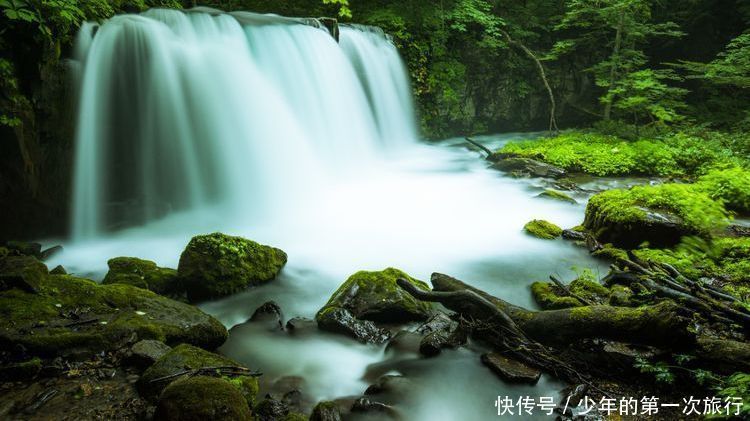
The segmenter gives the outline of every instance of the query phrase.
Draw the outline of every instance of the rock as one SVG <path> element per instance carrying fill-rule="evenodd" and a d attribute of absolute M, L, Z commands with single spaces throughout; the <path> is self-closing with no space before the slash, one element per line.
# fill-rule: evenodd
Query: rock
<path fill-rule="evenodd" d="M 39 291 L 41 283 L 48 274 L 48 268 L 34 257 L 25 255 L 19 256 L 10 256 L 0 259 L 0 291 L 15 288 L 31 293 L 35 293 Z"/>
<path fill-rule="evenodd" d="M 275 278 L 287 261 L 287 254 L 279 249 L 259 244 L 250 240 L 218 233 L 193 237 L 181 255 L 178 267 L 178 274 L 185 284 L 188 296 L 191 301 L 203 300 L 221 297 L 232 294 L 247 288 L 267 282 Z"/>
<path fill-rule="evenodd" d="M 319 312 L 316 318 L 319 329 L 325 331 L 347 335 L 363 343 L 381 344 L 387 341 L 390 337 L 390 332 L 384 329 L 378 328 L 372 321 L 356 319 L 347 309 L 336 307 L 330 307 Z"/>
<path fill-rule="evenodd" d="M 147 367 L 155 363 L 159 359 L 169 352 L 172 348 L 162 342 L 154 340 L 143 340 L 134 344 L 131 348 L 128 360 L 135 365 L 141 367 Z"/>
<path fill-rule="evenodd" d="M 156 399 L 160 393 L 170 382 L 175 381 L 177 377 L 172 378 L 161 381 L 155 381 L 157 379 L 183 372 L 187 370 L 193 370 L 211 367 L 243 367 L 242 365 L 226 357 L 186 344 L 181 344 L 167 352 L 142 374 L 137 384 L 138 389 L 142 396 L 151 400 Z M 258 380 L 254 377 L 248 375 L 234 377 L 231 384 L 239 390 L 247 402 L 252 405 L 255 401 L 258 390 Z"/>
<path fill-rule="evenodd" d="M 279 305 L 275 301 L 270 301 L 263 304 L 255 310 L 249 320 L 251 322 L 259 322 L 268 323 L 270 330 L 284 330 L 283 317 L 282 311 Z"/>
<path fill-rule="evenodd" d="M 258 421 L 280 421 L 285 419 L 289 415 L 290 411 L 286 404 L 281 401 L 266 395 L 266 398 L 257 405 L 255 409 L 255 416 Z"/>
<path fill-rule="evenodd" d="M 416 353 L 419 352 L 419 347 L 423 336 L 415 332 L 404 330 L 400 330 L 389 341 L 386 347 L 386 351 L 392 351 Z"/>
<path fill-rule="evenodd" d="M 426 356 L 434 356 L 440 353 L 443 348 L 454 348 L 466 343 L 467 339 L 467 333 L 461 329 L 459 323 L 451 319 L 446 315 L 442 313 L 438 313 L 417 329 L 417 332 L 424 335 L 420 342 L 419 349 L 420 353 Z"/>
<path fill-rule="evenodd" d="M 315 406 L 309 419 L 309 421 L 340 421 L 342 420 L 339 408 L 337 404 L 331 401 L 322 401 Z"/>
<path fill-rule="evenodd" d="M 429 290 L 429 286 L 423 282 L 415 279 L 400 270 L 392 268 L 388 268 L 382 271 L 371 272 L 361 271 L 354 274 L 332 295 L 328 302 L 318 313 L 316 320 L 323 313 L 334 308 L 342 308 L 348 310 L 355 317 L 359 319 L 387 323 L 401 323 L 426 320 L 433 313 L 433 308 L 431 304 L 417 300 L 396 284 L 396 279 L 404 278 L 416 286 L 425 290 Z"/>
<path fill-rule="evenodd" d="M 317 331 L 317 324 L 314 320 L 302 317 L 295 317 L 287 321 L 286 326 L 286 331 L 290 334 L 298 335 L 307 333 Z"/>
<path fill-rule="evenodd" d="M 750 226 L 747 226 L 735 224 L 732 224 L 727 227 L 727 235 L 733 237 L 750 237 Z"/>
<path fill-rule="evenodd" d="M 566 175 L 566 171 L 561 168 L 535 160 L 527 158 L 513 157 L 500 159 L 495 162 L 492 167 L 498 170 L 506 172 L 515 177 L 528 177 L 551 178 L 561 178 Z"/>
<path fill-rule="evenodd" d="M 6 244 L 7 249 L 21 255 L 36 257 L 41 257 L 42 245 L 39 243 L 31 242 L 15 241 L 8 241 Z"/>
<path fill-rule="evenodd" d="M 562 234 L 562 229 L 559 227 L 547 221 L 541 220 L 533 220 L 524 225 L 524 230 L 529 234 L 535 237 L 542 239 L 554 239 L 560 237 Z"/>
<path fill-rule="evenodd" d="M 372 395 L 389 394 L 398 396 L 402 396 L 414 388 L 414 384 L 407 378 L 401 375 L 384 375 L 379 377 L 375 384 L 370 385 L 363 394 L 368 396 Z"/>
<path fill-rule="evenodd" d="M 541 372 L 520 362 L 508 358 L 497 353 L 492 352 L 481 355 L 481 359 L 482 363 L 489 368 L 502 379 L 507 382 L 514 383 L 521 383 L 536 384 L 541 376 Z"/>
<path fill-rule="evenodd" d="M 153 419 L 168 421 L 200 421 L 217 420 L 236 421 L 249 421 L 253 419 L 248 403 L 237 388 L 228 381 L 223 379 L 203 376 L 196 376 L 175 381 L 165 389 L 159 399 Z"/>
<path fill-rule="evenodd" d="M 587 236 L 587 234 L 586 233 L 582 231 L 578 231 L 574 229 L 566 229 L 562 231 L 562 238 L 567 240 L 576 241 L 585 241 Z"/>
<path fill-rule="evenodd" d="M 303 408 L 311 403 L 307 401 L 303 393 L 307 386 L 304 378 L 297 376 L 285 376 L 275 381 L 270 390 L 269 393 L 273 398 L 279 400 L 292 412 L 303 412 Z"/>
<path fill-rule="evenodd" d="M 61 265 L 58 265 L 49 272 L 49 274 L 54 275 L 66 275 L 67 273 L 66 269 Z"/>
<path fill-rule="evenodd" d="M 60 245 L 56 245 L 42 251 L 39 256 L 40 260 L 46 260 L 63 251 L 63 247 Z"/>
<path fill-rule="evenodd" d="M 555 190 L 549 189 L 545 190 L 536 196 L 542 198 L 547 198 L 574 204 L 578 203 L 576 200 L 564 193 Z"/>
<path fill-rule="evenodd" d="M 0 291 L 0 347 L 6 349 L 21 345 L 33 356 L 56 356 L 79 355 L 84 357 L 115 350 L 144 339 L 155 339 L 169 344 L 186 343 L 213 349 L 223 344 L 227 337 L 227 331 L 219 321 L 195 307 L 157 295 L 152 292 L 124 284 L 100 285 L 92 281 L 68 275 L 49 275 L 41 279 L 37 294 L 17 289 Z"/>
<path fill-rule="evenodd" d="M 177 276 L 177 271 L 173 269 L 158 267 L 154 262 L 133 257 L 116 257 L 108 261 L 109 270 L 101 284 L 126 284 L 149 290 L 161 295 L 171 295 L 180 294 L 181 284 Z"/>
<path fill-rule="evenodd" d="M 364 413 L 379 417 L 379 418 L 384 417 L 395 419 L 401 419 L 401 418 L 397 411 L 391 406 L 378 402 L 373 401 L 366 397 L 361 397 L 355 401 L 351 408 L 351 412 Z"/>

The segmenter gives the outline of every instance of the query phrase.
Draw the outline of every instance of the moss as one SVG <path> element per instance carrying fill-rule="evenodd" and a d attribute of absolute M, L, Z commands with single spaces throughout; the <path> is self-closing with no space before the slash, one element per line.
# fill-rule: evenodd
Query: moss
<path fill-rule="evenodd" d="M 564 193 L 554 190 L 550 189 L 546 189 L 537 196 L 538 197 L 548 198 L 556 200 L 570 203 L 574 204 L 578 202 L 571 197 Z"/>
<path fill-rule="evenodd" d="M 610 294 L 610 290 L 606 287 L 602 285 L 597 281 L 586 277 L 579 277 L 570 283 L 569 288 L 571 292 L 591 302 L 599 302 L 606 301 Z"/>
<path fill-rule="evenodd" d="M 620 285 L 615 284 L 610 289 L 609 304 L 613 306 L 632 306 L 633 304 L 632 299 L 633 293 L 627 286 Z"/>
<path fill-rule="evenodd" d="M 0 380 L 5 381 L 13 381 L 33 378 L 42 370 L 42 361 L 38 358 L 35 357 L 30 360 L 17 363 L 10 364 L 0 367 Z"/>
<path fill-rule="evenodd" d="M 561 236 L 563 230 L 559 227 L 547 221 L 541 220 L 533 220 L 524 225 L 524 230 L 529 234 L 535 237 L 542 239 L 554 239 Z"/>
<path fill-rule="evenodd" d="M 340 419 L 340 411 L 338 406 L 335 402 L 329 401 L 321 401 L 315 406 L 310 417 L 310 421 L 326 421 L 331 420 Z"/>
<path fill-rule="evenodd" d="M 35 257 L 22 255 L 23 256 L 6 256 L 0 260 L 0 290 L 10 288 L 18 288 L 26 291 L 33 292 L 38 290 L 42 281 L 48 274 L 48 269 L 42 262 L 38 261 Z"/>
<path fill-rule="evenodd" d="M 218 354 L 212 353 L 188 344 L 181 344 L 169 351 L 144 372 L 138 382 L 138 389 L 143 396 L 149 399 L 155 399 L 159 394 L 173 379 L 155 382 L 153 380 L 185 371 L 208 367 L 233 366 L 243 366 L 237 362 Z M 247 402 L 254 403 L 259 388 L 257 379 L 251 376 L 234 376 L 229 383 L 243 394 Z"/>
<path fill-rule="evenodd" d="M 155 262 L 131 257 L 118 257 L 108 260 L 109 270 L 102 282 L 104 284 L 122 283 L 150 290 L 158 294 L 165 295 L 175 293 L 179 293 L 180 285 L 177 275 L 177 271 L 173 269 L 158 267 Z"/>
<path fill-rule="evenodd" d="M 727 169 L 710 171 L 705 175 L 699 178 L 696 184 L 699 189 L 709 195 L 710 197 L 723 203 L 727 209 L 745 214 L 750 213 L 750 171 L 740 167 L 735 167 Z"/>
<path fill-rule="evenodd" d="M 615 247 L 611 244 L 606 244 L 600 249 L 592 252 L 592 256 L 616 261 L 619 259 L 629 259 L 626 251 L 622 249 Z"/>
<path fill-rule="evenodd" d="M 543 282 L 534 282 L 531 286 L 531 290 L 533 297 L 537 303 L 542 309 L 549 310 L 574 307 L 578 307 L 584 304 L 575 298 L 568 296 L 564 296 L 557 286 L 551 283 Z"/>
<path fill-rule="evenodd" d="M 347 279 L 331 297 L 325 306 L 316 314 L 316 321 L 335 308 L 343 308 L 351 312 L 355 317 L 359 319 L 390 323 L 425 320 L 432 313 L 432 304 L 417 300 L 397 285 L 396 280 L 402 278 L 407 280 L 419 288 L 426 290 L 430 289 L 426 283 L 415 279 L 400 270 L 392 268 L 388 268 L 382 271 L 361 271 L 354 274 Z"/>
<path fill-rule="evenodd" d="M 193 237 L 181 255 L 178 268 L 178 275 L 184 282 L 190 300 L 203 300 L 233 294 L 250 286 L 262 284 L 275 278 L 287 261 L 287 255 L 281 250 L 239 237 L 235 237 L 219 233 L 210 234 Z"/>
<path fill-rule="evenodd" d="M 161 395 L 154 415 L 154 419 L 179 421 L 232 420 L 252 420 L 251 412 L 247 402 L 240 392 L 230 383 L 223 379 L 203 376 L 199 376 L 177 380 L 169 385 Z"/>
<path fill-rule="evenodd" d="M 287 414 L 283 419 L 283 421 L 308 421 L 308 417 L 304 415 L 305 414 L 291 412 L 291 413 Z"/>
<path fill-rule="evenodd" d="M 92 281 L 68 275 L 49 275 L 41 281 L 38 293 L 31 293 L 15 289 L 0 292 L 0 343 L 21 344 L 31 353 L 37 355 L 59 355 L 68 352 L 86 351 L 93 354 L 100 351 L 117 349 L 135 334 L 136 339 L 157 339 L 172 343 L 186 342 L 208 347 L 217 347 L 226 340 L 227 331 L 217 320 L 194 307 L 159 296 L 149 291 L 122 284 L 99 285 Z M 74 311 L 79 319 L 71 319 L 66 315 Z M 88 319 L 93 322 L 80 324 L 73 322 Z"/>

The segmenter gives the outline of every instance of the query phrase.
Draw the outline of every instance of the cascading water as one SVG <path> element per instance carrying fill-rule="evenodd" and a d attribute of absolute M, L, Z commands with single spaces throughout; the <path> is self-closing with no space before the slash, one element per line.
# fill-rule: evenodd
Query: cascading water
<path fill-rule="evenodd" d="M 277 300 L 287 316 L 311 317 L 348 275 L 356 271 L 398 267 L 423 280 L 433 271 L 449 273 L 519 305 L 532 306 L 526 283 L 555 274 L 570 278 L 572 265 L 598 266 L 585 252 L 566 244 L 533 240 L 522 233 L 524 222 L 539 217 L 568 227 L 579 224 L 583 206 L 532 199 L 542 187 L 502 177 L 474 155 L 448 142 L 435 146 L 418 143 L 408 77 L 395 48 L 382 32 L 368 27 L 342 26 L 339 44 L 313 21 L 243 13 L 226 14 L 204 9 L 187 12 L 152 10 L 140 15 L 119 15 L 100 25 L 84 25 L 76 46 L 75 66 L 80 88 L 72 240 L 49 264 L 63 264 L 70 272 L 101 278 L 108 258 L 126 255 L 150 259 L 173 268 L 190 236 L 218 230 L 280 247 L 289 253 L 289 261 L 277 281 L 201 306 L 230 327 L 247 319 L 256 307 L 267 300 Z M 234 330 L 222 352 L 264 372 L 263 383 L 285 376 L 302 376 L 310 386 L 305 392 L 314 400 L 359 394 L 381 374 L 399 372 L 415 383 L 396 405 L 409 419 L 492 419 L 494 397 L 503 394 L 555 394 L 558 386 L 545 378 L 535 387 L 505 385 L 480 365 L 476 352 L 463 349 L 428 359 L 357 344 L 340 336 L 317 335 L 294 339 L 247 325 Z M 498 148 L 508 137 L 483 140 Z"/>

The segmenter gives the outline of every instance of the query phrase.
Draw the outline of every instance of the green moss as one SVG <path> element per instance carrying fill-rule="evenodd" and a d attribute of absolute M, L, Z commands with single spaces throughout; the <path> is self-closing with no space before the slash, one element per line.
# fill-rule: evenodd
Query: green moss
<path fill-rule="evenodd" d="M 159 296 L 149 291 L 122 284 L 99 285 L 92 281 L 68 275 L 49 275 L 41 281 L 38 293 L 30 293 L 16 288 L 0 292 L 0 343 L 22 344 L 31 353 L 43 355 L 57 355 L 67 352 L 87 351 L 91 353 L 118 348 L 135 334 L 138 339 L 157 339 L 172 343 L 187 342 L 202 346 L 216 347 L 226 339 L 227 331 L 217 320 L 194 307 Z M 78 324 L 66 314 L 75 312 L 80 320 L 93 320 L 88 323 Z"/>
<path fill-rule="evenodd" d="M 554 239 L 561 236 L 562 232 L 561 228 L 547 221 L 541 220 L 533 220 L 524 225 L 524 230 L 529 234 L 535 237 L 542 239 Z"/>
<path fill-rule="evenodd" d="M 543 282 L 534 282 L 531 286 L 531 290 L 533 297 L 542 309 L 549 310 L 566 308 L 582 306 L 584 304 L 572 297 L 562 295 L 557 286 L 551 283 Z"/>
<path fill-rule="evenodd" d="M 119 257 L 108 260 L 109 270 L 101 284 L 108 284 L 119 283 L 132 285 L 141 288 L 148 289 L 158 294 L 166 295 L 179 292 L 180 283 L 177 277 L 177 271 L 173 269 L 158 267 L 155 262 L 131 257 Z"/>
<path fill-rule="evenodd" d="M 570 283 L 569 288 L 571 292 L 591 302 L 599 302 L 606 301 L 610 294 L 610 290 L 606 287 L 602 285 L 596 280 L 585 277 L 579 277 Z"/>
<path fill-rule="evenodd" d="M 402 277 L 421 289 L 430 290 L 427 284 L 411 277 L 402 271 L 392 268 L 388 268 L 382 271 L 361 271 L 354 274 L 347 279 L 331 297 L 327 303 L 318 313 L 315 319 L 319 319 L 324 315 L 337 307 L 346 309 L 359 319 L 390 323 L 425 320 L 432 313 L 432 304 L 417 300 L 397 285 L 396 280 Z"/>
<path fill-rule="evenodd" d="M 17 363 L 8 364 L 4 366 L 0 366 L 0 380 L 5 381 L 14 381 L 32 378 L 40 372 L 42 368 L 42 361 L 38 358 L 35 357 L 30 360 Z"/>
<path fill-rule="evenodd" d="M 546 190 L 539 194 L 538 197 L 548 198 L 556 200 L 575 204 L 577 201 L 571 197 L 564 193 L 554 190 L 550 189 L 546 189 Z"/>
<path fill-rule="evenodd" d="M 633 296 L 633 292 L 629 288 L 622 285 L 615 284 L 610 289 L 609 304 L 613 306 L 631 306 L 634 304 L 631 300 Z"/>
<path fill-rule="evenodd" d="M 303 414 L 291 412 L 291 413 L 287 414 L 283 419 L 283 421 L 308 421 L 308 417 Z"/>
<path fill-rule="evenodd" d="M 624 249 L 617 248 L 610 244 L 606 244 L 600 249 L 592 252 L 592 256 L 616 261 L 619 259 L 627 259 L 628 257 L 627 253 Z"/>
<path fill-rule="evenodd" d="M 740 167 L 735 167 L 727 169 L 710 171 L 706 174 L 698 179 L 696 185 L 698 189 L 704 192 L 712 198 L 723 203 L 728 210 L 744 213 L 750 213 L 750 171 Z"/>
<path fill-rule="evenodd" d="M 171 421 L 196 420 L 196 421 L 207 420 L 250 421 L 252 418 L 250 409 L 247 402 L 240 392 L 230 383 L 220 378 L 200 376 L 177 380 L 165 388 L 159 399 L 154 419 Z"/>
<path fill-rule="evenodd" d="M 340 419 L 340 413 L 338 405 L 334 402 L 330 401 L 321 401 L 315 406 L 310 417 L 310 421 L 324 421 L 329 420 Z"/>
<path fill-rule="evenodd" d="M 138 389 L 143 396 L 150 399 L 155 399 L 159 394 L 173 379 L 162 381 L 153 381 L 153 380 L 185 371 L 208 367 L 235 366 L 241 367 L 243 365 L 226 357 L 186 344 L 181 344 L 169 351 L 144 372 L 138 382 Z M 256 378 L 249 376 L 236 376 L 231 379 L 230 384 L 240 391 L 248 402 L 255 402 L 259 386 Z"/>
<path fill-rule="evenodd" d="M 192 237 L 181 256 L 178 268 L 178 275 L 184 282 L 190 300 L 200 300 L 214 298 L 233 294 L 250 286 L 265 283 L 275 278 L 287 260 L 287 255 L 282 250 L 268 246 L 262 245 L 250 240 L 218 233 Z"/>

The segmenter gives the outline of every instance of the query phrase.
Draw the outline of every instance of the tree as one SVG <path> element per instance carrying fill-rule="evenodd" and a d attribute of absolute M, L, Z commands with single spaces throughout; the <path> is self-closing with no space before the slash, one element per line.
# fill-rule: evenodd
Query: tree
<path fill-rule="evenodd" d="M 613 108 L 632 110 L 633 101 L 628 101 L 618 104 L 623 99 L 619 96 L 626 92 L 648 87 L 664 91 L 659 84 L 671 78 L 670 74 L 659 71 L 642 72 L 648 60 L 642 49 L 647 42 L 656 37 L 680 37 L 682 33 L 673 22 L 655 23 L 651 22 L 652 0 L 569 0 L 566 5 L 566 11 L 556 30 L 568 30 L 578 36 L 557 43 L 554 49 L 556 55 L 563 54 L 575 49 L 587 49 L 598 61 L 589 69 L 594 73 L 597 85 L 605 91 L 599 100 L 603 105 L 603 118 L 609 121 Z M 601 55 L 602 40 L 608 40 L 609 53 L 605 56 Z M 670 91 L 671 97 L 677 95 L 679 91 Z M 653 104 L 645 109 L 659 109 Z M 637 83 L 648 79 L 649 83 Z M 657 117 L 669 114 L 659 113 Z M 649 95 L 655 99 L 660 96 Z M 661 108 L 670 108 L 666 104 Z"/>

